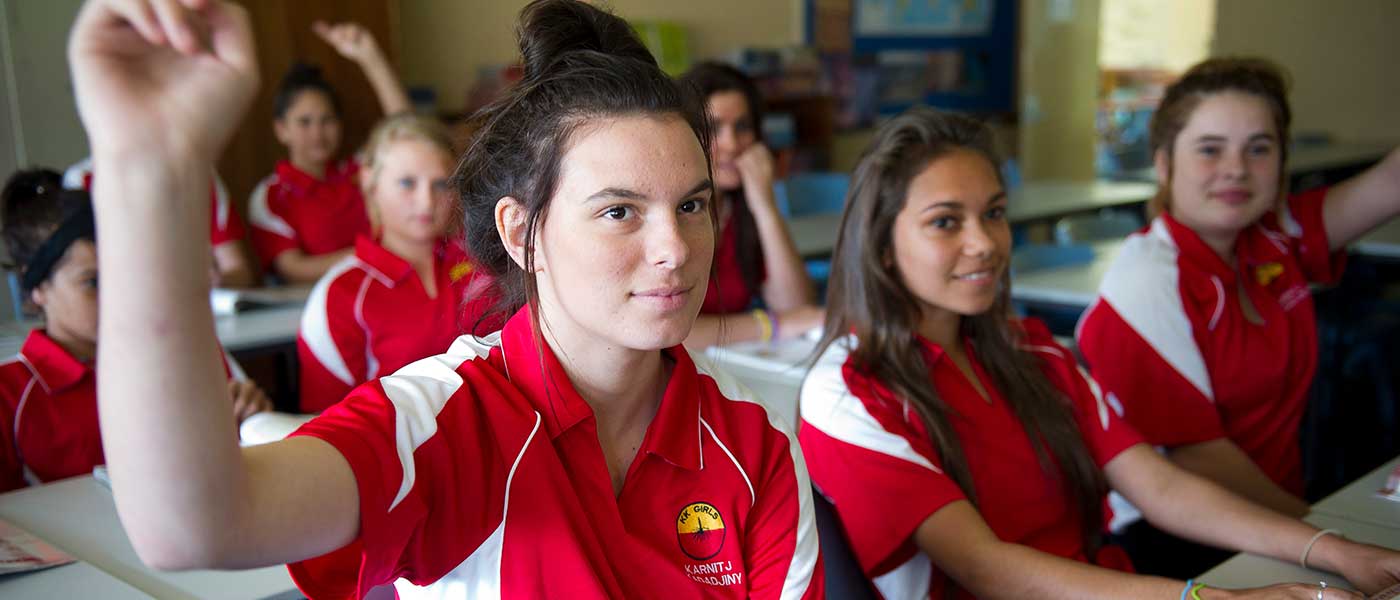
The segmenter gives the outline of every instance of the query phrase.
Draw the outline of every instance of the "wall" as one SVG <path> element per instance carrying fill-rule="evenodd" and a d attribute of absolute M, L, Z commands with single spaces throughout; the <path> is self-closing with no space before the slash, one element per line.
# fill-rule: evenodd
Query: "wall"
<path fill-rule="evenodd" d="M 1022 0 L 1020 64 L 1020 87 L 1021 107 L 1019 141 L 1020 161 L 1023 179 L 1063 179 L 1086 180 L 1093 178 L 1094 121 L 1098 82 L 1099 0 Z"/>
<path fill-rule="evenodd" d="M 1213 53 L 1217 55 L 1251 54 L 1268 56 L 1286 66 L 1293 75 L 1292 105 L 1295 113 L 1294 131 L 1325 131 L 1341 139 L 1379 139 L 1400 140 L 1400 77 L 1396 76 L 1396 60 L 1400 55 L 1400 36 L 1395 33 L 1400 21 L 1400 2 L 1385 0 L 1230 0 L 1219 2 Z"/>
<path fill-rule="evenodd" d="M 1155 68 L 1178 72 L 1183 71 L 1209 54 L 1215 28 L 1216 0 L 1173 0 L 1166 2 L 1159 0 L 1102 0 L 1100 31 L 1099 65 L 1105 68 L 1128 69 Z"/>
<path fill-rule="evenodd" d="M 8 43 L 0 57 L 13 72 L 15 85 L 6 102 L 13 102 L 6 117 L 15 119 L 9 125 L 15 144 L 14 157 L 19 166 L 45 166 L 61 170 L 87 155 L 87 141 L 78 118 L 66 57 L 67 36 L 82 0 L 46 0 L 42 2 L 19 0 L 0 0 Z"/>
<path fill-rule="evenodd" d="M 464 105 L 467 91 L 481 66 L 507 64 L 517 58 L 514 30 L 516 16 L 527 0 L 412 0 L 399 3 L 402 46 L 400 65 L 405 81 L 410 85 L 430 85 L 437 89 L 439 107 L 450 110 Z M 679 23 L 689 29 L 692 55 L 697 58 L 715 57 L 741 45 L 773 47 L 800 43 L 803 33 L 801 14 L 802 0 L 615 0 L 610 4 L 614 12 L 630 20 L 667 20 Z"/>

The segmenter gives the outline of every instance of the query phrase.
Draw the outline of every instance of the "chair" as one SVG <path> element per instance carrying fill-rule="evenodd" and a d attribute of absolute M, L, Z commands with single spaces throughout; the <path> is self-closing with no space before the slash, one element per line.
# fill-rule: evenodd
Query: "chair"
<path fill-rule="evenodd" d="M 871 584 L 864 574 L 848 545 L 834 508 L 821 492 L 813 486 L 812 495 L 823 563 L 827 597 L 856 600 L 872 600 L 876 598 Z"/>
<path fill-rule="evenodd" d="M 784 181 L 775 182 L 775 195 L 780 213 L 786 218 L 841 212 L 844 208 L 845 199 L 850 183 L 850 175 L 834 172 L 814 172 L 797 174 Z M 821 258 L 804 260 L 805 267 L 817 290 L 819 297 L 823 296 L 830 272 L 830 259 Z"/>

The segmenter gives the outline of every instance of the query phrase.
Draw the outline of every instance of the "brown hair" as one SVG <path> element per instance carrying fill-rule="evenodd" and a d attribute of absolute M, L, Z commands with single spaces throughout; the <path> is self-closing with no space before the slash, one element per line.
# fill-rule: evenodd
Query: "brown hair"
<path fill-rule="evenodd" d="M 1148 203 L 1148 216 L 1152 218 L 1166 211 L 1170 204 L 1171 190 L 1170 181 L 1174 166 L 1172 162 L 1175 141 L 1202 100 L 1211 95 L 1232 91 L 1253 95 L 1265 101 L 1272 114 L 1280 150 L 1280 198 L 1285 197 L 1287 190 L 1287 173 L 1282 167 L 1287 164 L 1288 142 L 1290 136 L 1291 112 L 1287 98 L 1289 83 L 1286 72 L 1276 64 L 1264 58 L 1227 57 L 1208 59 L 1192 67 L 1177 81 L 1168 87 L 1162 101 L 1153 116 L 1150 126 L 1150 146 L 1154 159 L 1158 152 L 1164 152 L 1168 166 L 1168 180 L 1161 185 L 1156 196 Z"/>
<path fill-rule="evenodd" d="M 708 61 L 697 64 L 680 77 L 681 84 L 690 87 L 706 104 L 712 95 L 725 92 L 738 92 L 743 95 L 755 138 L 755 143 L 763 143 L 762 121 L 763 117 L 763 101 L 757 85 L 748 75 L 733 67 L 722 63 Z M 746 288 L 757 294 L 762 283 L 763 250 L 754 217 L 748 206 L 742 188 L 720 192 L 729 200 L 734 217 L 736 248 L 741 278 Z M 717 285 L 713 280 L 711 286 Z"/>
<path fill-rule="evenodd" d="M 371 192 L 383 167 L 381 155 L 396 142 L 408 140 L 421 141 L 429 144 L 441 151 L 450 163 L 455 154 L 452 137 L 446 126 L 436 119 L 425 118 L 412 113 L 400 113 L 382 119 L 373 130 L 357 158 L 364 173 L 361 186 L 372 228 L 377 233 L 380 227 L 378 208 Z"/>
<path fill-rule="evenodd" d="M 708 172 L 709 136 L 703 105 L 660 70 L 655 60 L 625 20 L 588 4 L 574 0 L 535 0 L 521 11 L 517 33 L 524 64 L 524 78 L 501 98 L 472 117 L 473 140 L 452 178 L 464 211 L 466 241 L 475 259 L 494 276 L 500 301 L 488 314 L 506 317 L 528 303 L 538 316 L 538 290 L 533 274 L 533 254 L 540 225 L 557 186 L 560 163 L 573 132 L 592 121 L 619 116 L 678 116 L 688 124 L 705 152 Z M 493 212 L 498 201 L 507 195 L 520 201 L 526 210 L 525 268 L 517 267 L 500 242 Z"/>
<path fill-rule="evenodd" d="M 956 150 L 969 150 L 985 158 L 994 166 L 998 164 L 990 130 L 972 118 L 917 106 L 896 117 L 880 129 L 855 170 L 833 256 L 824 335 L 818 346 L 818 354 L 853 331 L 859 343 L 850 356 L 855 368 L 872 376 L 919 413 L 942 463 L 942 467 L 975 505 L 977 496 L 961 442 L 950 421 L 959 416 L 951 410 L 931 384 L 916 331 L 920 318 L 919 302 L 902 281 L 888 257 L 892 244 L 894 220 L 904 207 L 910 182 L 932 162 Z M 1067 398 L 1046 378 L 1037 356 L 1018 347 L 1024 333 L 1009 322 L 1009 275 L 1004 275 L 998 298 L 987 313 L 961 318 L 961 333 L 969 338 L 994 385 L 1000 390 L 1028 435 L 1045 472 L 1060 471 L 1064 489 L 1080 513 L 1084 548 L 1091 560 L 1102 543 L 1104 524 L 1102 504 L 1107 488 L 1104 476 L 1088 451 Z"/>
<path fill-rule="evenodd" d="M 61 175 L 52 169 L 37 168 L 18 171 L 11 175 L 0 192 L 0 236 L 3 240 L 10 262 L 5 268 L 22 273 L 33 259 L 40 246 L 58 229 L 69 216 L 90 204 L 88 191 L 78 189 L 64 189 Z"/>

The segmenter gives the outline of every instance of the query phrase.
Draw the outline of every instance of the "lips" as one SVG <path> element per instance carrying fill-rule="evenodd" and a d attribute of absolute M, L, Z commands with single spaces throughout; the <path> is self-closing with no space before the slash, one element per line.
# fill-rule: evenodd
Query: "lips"
<path fill-rule="evenodd" d="M 663 310 L 672 310 L 685 306 L 693 287 L 669 286 L 632 293 L 632 297 Z"/>
<path fill-rule="evenodd" d="M 1242 189 L 1230 189 L 1211 192 L 1211 197 L 1225 203 L 1235 205 L 1248 203 L 1253 194 L 1250 191 Z"/>

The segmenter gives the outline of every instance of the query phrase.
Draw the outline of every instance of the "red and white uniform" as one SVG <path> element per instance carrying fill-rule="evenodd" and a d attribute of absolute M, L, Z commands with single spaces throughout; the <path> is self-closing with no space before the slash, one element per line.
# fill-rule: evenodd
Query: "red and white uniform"
<path fill-rule="evenodd" d="M 1302 494 L 1303 483 L 1298 436 L 1308 392 L 1316 368 L 1317 332 L 1309 282 L 1332 282 L 1340 276 L 1345 254 L 1330 252 L 1321 214 L 1325 189 L 1294 197 L 1285 213 L 1271 213 L 1240 233 L 1236 246 L 1238 270 L 1215 254 L 1194 231 L 1164 214 L 1143 231 L 1129 236 L 1101 284 L 1098 297 L 1081 319 L 1077 333 L 1080 350 L 1107 391 L 1121 401 L 1127 418 L 1152 444 L 1173 447 L 1229 437 L 1274 481 L 1294 494 Z M 1238 297 L 1242 285 L 1262 320 L 1262 326 L 1247 321 Z"/>
<path fill-rule="evenodd" d="M 761 290 L 749 288 L 745 283 L 740 266 L 742 260 L 756 261 L 760 268 L 760 282 L 766 277 L 761 247 L 758 256 L 748 257 L 738 257 L 737 226 L 738 221 L 735 211 L 731 209 L 731 215 L 720 233 L 714 259 L 711 276 L 701 310 L 701 314 L 724 314 L 740 312 L 748 309 Z"/>
<path fill-rule="evenodd" d="M 848 354 L 857 342 L 853 336 L 828 347 L 803 383 L 800 399 L 802 419 L 799 437 L 815 485 L 833 504 L 862 569 L 885 599 L 943 599 L 951 583 L 914 544 L 913 533 L 927 518 L 951 502 L 967 498 L 943 467 L 919 413 L 881 382 L 856 369 Z M 940 347 L 920 338 L 920 350 L 929 366 L 931 384 L 948 408 L 976 489 L 980 515 L 1000 539 L 1070 559 L 1088 562 L 1081 538 L 1080 518 L 1058 475 L 1044 472 L 1021 423 L 982 367 L 972 347 L 966 349 L 971 365 L 991 401 L 984 400 Z M 1038 321 L 1026 321 L 1024 349 L 1038 357 L 1052 384 L 1069 397 L 1087 448 L 1100 467 L 1142 440 L 1103 399 L 1096 384 Z M 1095 556 L 1098 565 L 1131 572 L 1130 562 L 1121 548 L 1106 546 Z M 972 598 L 964 589 L 955 597 Z"/>
<path fill-rule="evenodd" d="M 216 247 L 222 244 L 242 240 L 246 234 L 244 224 L 236 209 L 232 206 L 227 188 L 219 176 L 215 172 L 211 186 L 210 237 L 212 246 Z M 86 158 L 66 169 L 63 178 L 63 184 L 65 188 L 91 190 L 93 174 L 91 158 Z"/>
<path fill-rule="evenodd" d="M 395 581 L 401 598 L 816 598 L 822 595 L 822 577 L 809 484 L 798 444 L 777 413 L 758 403 L 730 377 L 716 373 L 679 346 L 663 351 L 674 363 L 668 386 L 620 494 L 614 494 L 591 408 L 575 391 L 550 348 L 536 345 L 527 308 L 513 316 L 501 331 L 481 339 L 462 335 L 447 353 L 410 364 L 394 374 L 362 386 L 294 434 L 319 437 L 336 447 L 351 465 L 360 494 L 360 538 L 337 552 L 288 566 L 300 589 L 311 598 L 359 596 L 375 585 Z"/>
<path fill-rule="evenodd" d="M 252 193 L 248 207 L 253 247 L 264 267 L 269 267 L 277 255 L 287 250 L 298 249 L 309 255 L 320 255 L 351 247 L 357 236 L 372 233 L 358 179 L 358 164 L 348 159 L 327 166 L 324 178 L 319 179 L 294 167 L 288 160 L 279 161 L 273 174 L 261 181 Z"/>
<path fill-rule="evenodd" d="M 302 412 L 319 412 L 342 399 L 356 386 L 391 373 L 416 360 L 443 353 L 461 333 L 470 332 L 480 316 L 491 306 L 490 277 L 478 272 L 460 244 L 441 240 L 433 262 L 437 295 L 430 298 L 413 266 L 366 236 L 356 240 L 355 255 L 333 266 L 312 289 L 303 313 L 298 338 L 298 356 L 301 367 L 300 398 Z M 487 323 L 476 331 L 487 332 L 500 328 Z"/>
<path fill-rule="evenodd" d="M 41 329 L 30 331 L 18 355 L 0 364 L 0 492 L 90 473 L 94 467 L 105 463 L 99 428 L 95 372 L 90 363 L 84 363 L 71 355 Z M 226 356 L 225 365 L 231 376 L 242 380 L 245 376 L 236 363 Z"/>

